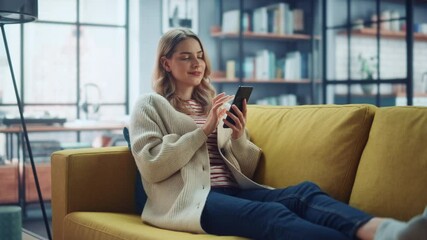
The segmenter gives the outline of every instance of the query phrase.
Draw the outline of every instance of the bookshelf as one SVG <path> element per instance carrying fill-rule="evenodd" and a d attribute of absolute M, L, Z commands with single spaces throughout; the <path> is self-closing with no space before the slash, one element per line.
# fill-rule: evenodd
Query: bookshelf
<path fill-rule="evenodd" d="M 318 62 L 319 42 L 320 38 L 316 26 L 318 15 L 317 1 L 311 0 L 294 1 L 290 0 L 269 0 L 265 1 L 249 0 L 216 0 L 216 12 L 217 20 L 211 28 L 210 35 L 216 43 L 217 59 L 217 69 L 213 69 L 212 81 L 218 91 L 233 94 L 238 85 L 250 85 L 255 86 L 249 104 L 280 104 L 278 100 L 286 96 L 296 100 L 291 104 L 313 104 L 319 102 L 320 82 L 313 79 L 320 79 L 317 66 Z M 285 102 L 281 104 L 289 104 Z"/>
<path fill-rule="evenodd" d="M 380 33 L 381 38 L 402 39 L 403 41 L 406 37 L 406 32 L 402 31 L 381 30 Z M 377 36 L 377 29 L 373 28 L 365 28 L 361 29 L 358 29 L 352 30 L 352 34 L 356 36 L 360 36 L 375 37 Z M 413 33 L 413 39 L 416 41 L 427 41 L 427 33 Z M 345 32 L 342 33 L 345 34 Z"/>
<path fill-rule="evenodd" d="M 285 41 L 304 40 L 311 40 L 311 36 L 306 34 L 287 34 L 265 33 L 258 33 L 250 32 L 246 31 L 248 32 L 243 32 L 242 34 L 245 39 L 249 39 L 270 40 L 280 40 Z M 239 33 L 232 33 L 216 32 L 212 32 L 211 35 L 212 37 L 225 39 L 226 38 L 235 38 L 235 39 L 239 38 Z"/>

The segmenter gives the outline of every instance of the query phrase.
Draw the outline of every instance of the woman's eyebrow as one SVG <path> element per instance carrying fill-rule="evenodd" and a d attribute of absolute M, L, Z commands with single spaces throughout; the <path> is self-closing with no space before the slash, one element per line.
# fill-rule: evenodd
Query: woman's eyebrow
<path fill-rule="evenodd" d="M 181 52 L 178 54 L 193 54 L 193 52 L 189 52 L 183 51 L 185 52 Z M 198 51 L 197 54 L 203 53 L 203 51 Z"/>

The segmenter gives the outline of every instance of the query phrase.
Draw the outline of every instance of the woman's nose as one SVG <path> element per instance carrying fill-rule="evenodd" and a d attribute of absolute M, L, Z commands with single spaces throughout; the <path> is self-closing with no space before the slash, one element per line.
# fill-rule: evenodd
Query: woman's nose
<path fill-rule="evenodd" d="M 192 66 L 194 67 L 198 67 L 200 65 L 201 61 L 200 59 L 196 58 L 194 58 L 192 62 Z"/>

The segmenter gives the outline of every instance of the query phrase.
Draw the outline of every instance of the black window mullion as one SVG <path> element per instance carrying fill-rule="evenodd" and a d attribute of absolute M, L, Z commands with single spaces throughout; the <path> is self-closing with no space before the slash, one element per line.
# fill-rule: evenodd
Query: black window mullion
<path fill-rule="evenodd" d="M 239 83 L 242 84 L 243 82 L 244 75 L 243 72 L 243 65 L 244 53 L 244 49 L 243 24 L 243 20 L 242 22 L 243 17 L 244 5 L 244 1 L 242 0 L 240 0 L 239 7 L 239 39 L 239 60 L 237 64 L 238 64 L 239 72 Z"/>
<path fill-rule="evenodd" d="M 327 15 L 326 17 L 327 11 L 327 1 L 329 0 L 323 0 L 322 3 L 322 17 L 321 15 L 322 21 L 322 50 L 322 100 L 323 104 L 327 104 L 327 53 L 327 28 L 328 30 L 327 23 Z"/>
<path fill-rule="evenodd" d="M 125 7 L 126 11 L 125 18 L 126 16 L 125 23 L 125 72 L 125 113 L 129 115 L 129 64 L 129 58 L 130 56 L 129 51 L 130 53 L 129 47 L 130 43 L 129 23 L 130 21 L 129 16 L 130 11 L 129 0 L 126 0 L 126 5 Z"/>
<path fill-rule="evenodd" d="M 76 0 L 76 29 L 75 28 L 76 34 L 76 82 L 77 80 L 76 89 L 77 87 L 76 95 L 77 93 L 76 105 L 77 119 L 80 119 L 81 115 L 81 111 L 79 105 L 81 96 L 80 95 L 81 82 L 80 75 L 80 0 Z M 81 134 L 78 130 L 76 133 L 77 141 L 80 142 L 81 140 Z"/>
<path fill-rule="evenodd" d="M 407 101 L 407 105 L 412 106 L 413 104 L 413 22 L 413 0 L 406 0 L 406 24 L 407 26 L 406 31 L 407 53 L 407 80 L 406 89 Z"/>
<path fill-rule="evenodd" d="M 309 73 L 310 87 L 310 96 L 311 98 L 310 103 L 312 104 L 316 102 L 318 102 L 318 98 L 315 99 L 315 89 L 314 72 L 314 68 L 315 62 L 314 64 L 315 59 L 314 58 L 315 44 L 316 44 L 314 39 L 315 39 L 314 33 L 315 29 L 316 17 L 315 17 L 318 12 L 319 11 L 315 12 L 313 9 L 311 15 L 312 17 L 310 21 L 311 26 L 310 35 L 310 39 L 309 52 L 312 53 L 309 61 L 311 61 L 310 68 L 311 69 Z M 318 9 L 318 6 L 316 6 L 316 2 L 313 0 L 311 0 L 310 3 L 313 7 L 314 9 Z"/>
<path fill-rule="evenodd" d="M 380 89 L 380 85 L 381 73 L 380 69 L 381 63 L 381 59 L 380 55 L 381 51 L 381 37 L 380 30 L 381 20 L 380 16 L 381 8 L 381 2 L 380 0 L 376 0 L 376 9 L 377 21 L 378 21 L 376 25 L 376 33 L 377 53 L 377 79 L 376 86 L 377 84 L 376 100 L 376 104 L 377 106 L 381 106 Z"/>
<path fill-rule="evenodd" d="M 347 67 L 347 71 L 348 79 L 350 80 L 352 79 L 351 74 L 351 32 L 352 28 L 351 19 L 351 0 L 347 0 L 347 25 L 346 29 L 347 35 L 347 45 L 348 43 L 347 50 L 348 58 Z M 351 103 L 351 97 L 352 99 L 351 92 L 351 85 L 349 84 L 347 84 L 347 103 Z"/>

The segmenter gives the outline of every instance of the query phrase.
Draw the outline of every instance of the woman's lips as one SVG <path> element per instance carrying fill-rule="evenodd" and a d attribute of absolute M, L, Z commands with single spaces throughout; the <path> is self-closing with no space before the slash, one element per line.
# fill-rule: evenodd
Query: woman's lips
<path fill-rule="evenodd" d="M 202 73 L 198 71 L 192 71 L 194 72 L 189 72 L 190 75 L 197 76 L 201 76 Z"/>

